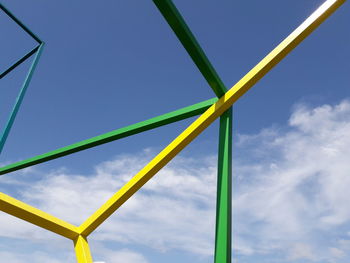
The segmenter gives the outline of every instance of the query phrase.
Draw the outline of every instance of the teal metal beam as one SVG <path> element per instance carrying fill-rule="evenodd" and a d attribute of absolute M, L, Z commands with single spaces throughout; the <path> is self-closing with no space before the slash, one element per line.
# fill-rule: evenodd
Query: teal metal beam
<path fill-rule="evenodd" d="M 15 171 L 41 163 L 61 157 L 84 150 L 103 144 L 139 133 L 149 130 L 175 122 L 198 115 L 204 112 L 213 104 L 217 101 L 217 98 L 213 98 L 208 100 L 174 111 L 125 127 L 85 140 L 81 141 L 59 149 L 18 162 L 5 166 L 0 168 L 0 175 Z"/>
<path fill-rule="evenodd" d="M 187 25 L 185 21 L 171 0 L 153 0 L 153 1 L 178 38 L 202 74 L 216 95 L 219 97 L 223 96 L 227 90 L 225 86 L 207 57 L 193 34 Z"/>
<path fill-rule="evenodd" d="M 232 205 L 231 201 L 232 197 L 232 107 L 224 113 L 220 118 L 219 147 L 218 168 L 217 191 L 216 227 L 215 248 L 214 263 L 231 263 L 231 239 L 232 231 L 231 229 Z"/>
<path fill-rule="evenodd" d="M 10 114 L 6 124 L 0 136 L 0 155 L 2 151 L 10 131 L 12 127 L 28 87 L 40 57 L 42 51 L 45 43 L 41 40 L 30 30 L 3 5 L 0 2 L 0 9 L 4 12 L 18 25 L 28 34 L 36 41 L 40 44 L 33 49 L 20 59 L 2 73 L 0 75 L 0 79 L 1 79 L 30 57 L 34 54 L 36 54 L 20 91 L 13 108 Z"/>
<path fill-rule="evenodd" d="M 37 65 L 44 46 L 44 43 L 42 42 L 39 47 L 27 75 L 19 94 L 17 98 L 13 108 L 9 116 L 9 118 L 1 135 L 0 136 L 0 154 L 1 154 L 7 138 L 12 127 L 15 119 L 20 107 L 32 77 L 33 74 Z"/>

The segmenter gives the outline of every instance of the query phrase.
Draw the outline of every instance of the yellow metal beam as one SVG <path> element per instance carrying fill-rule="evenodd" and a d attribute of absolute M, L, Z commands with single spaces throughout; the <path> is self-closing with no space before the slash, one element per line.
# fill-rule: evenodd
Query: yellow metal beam
<path fill-rule="evenodd" d="M 79 235 L 74 241 L 74 245 L 77 261 L 77 263 L 93 263 L 93 261 L 90 250 L 88 242 L 86 237 Z"/>
<path fill-rule="evenodd" d="M 11 215 L 26 221 L 43 228 L 65 237 L 73 240 L 79 235 L 77 227 L 66 222 L 51 215 L 31 206 L 9 196 L 3 193 L 0 193 L 0 210 Z"/>
<path fill-rule="evenodd" d="M 293 32 L 249 72 L 222 97 L 196 120 L 183 132 L 163 150 L 148 164 L 127 183 L 104 204 L 79 227 L 80 234 L 87 236 L 91 233 L 149 180 L 177 154 L 195 138 L 217 118 L 223 113 L 247 91 L 267 73 L 290 52 L 340 6 L 346 0 L 328 0 L 323 4 Z"/>

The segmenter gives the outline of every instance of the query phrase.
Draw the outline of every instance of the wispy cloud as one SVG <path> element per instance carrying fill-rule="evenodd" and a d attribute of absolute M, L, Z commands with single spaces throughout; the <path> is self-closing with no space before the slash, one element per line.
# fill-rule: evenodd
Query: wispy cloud
<path fill-rule="evenodd" d="M 238 186 L 234 194 L 234 206 L 236 225 L 236 235 L 247 241 L 251 250 L 263 253 L 268 253 L 278 249 L 286 252 L 288 261 L 300 259 L 314 261 L 332 260 L 336 253 L 338 258 L 346 253 L 340 248 L 336 250 L 331 248 L 343 234 L 344 228 L 349 229 L 350 212 L 348 194 L 350 164 L 349 160 L 350 144 L 350 104 L 347 100 L 335 106 L 325 105 L 312 109 L 308 108 L 304 105 L 298 105 L 289 120 L 287 129 L 267 129 L 257 135 L 251 136 L 243 136 L 240 147 L 248 146 L 249 157 L 240 157 L 236 164 L 239 176 Z"/>
<path fill-rule="evenodd" d="M 315 108 L 299 105 L 295 108 L 286 126 L 266 128 L 256 135 L 240 135 L 234 150 L 233 223 L 234 236 L 233 241 L 234 255 L 246 260 L 259 255 L 260 259 L 296 262 L 345 262 L 349 260 L 350 237 L 348 233 L 350 229 L 350 211 L 348 193 L 350 182 L 350 102 L 344 101 L 335 106 L 325 105 Z M 98 243 L 102 262 L 111 263 L 116 258 L 129 258 L 125 262 L 147 262 L 147 256 L 134 251 L 132 245 L 148 247 L 161 253 L 174 250 L 188 252 L 208 259 L 212 256 L 214 239 L 216 187 L 216 158 L 208 154 L 208 158 L 193 158 L 178 157 L 159 173 L 97 230 L 92 237 L 93 242 Z M 80 224 L 138 171 L 154 153 L 148 150 L 139 154 L 121 155 L 96 166 L 94 173 L 89 175 L 73 174 L 63 169 L 52 172 L 29 184 L 18 184 L 17 198 L 23 200 L 72 223 Z M 45 240 L 52 239 L 52 235 L 18 220 L 10 222 L 10 217 L 0 214 L 0 237 Z M 113 252 L 106 249 L 102 243 L 112 241 L 120 247 Z M 13 256 L 6 252 L 7 257 Z M 38 172 L 33 168 L 32 173 Z"/>
<path fill-rule="evenodd" d="M 126 247 L 134 244 L 148 247 L 163 252 L 173 249 L 178 249 L 201 255 L 211 255 L 213 251 L 215 196 L 216 187 L 215 176 L 215 158 L 210 157 L 200 160 L 178 157 L 173 163 L 163 169 L 153 180 L 148 183 L 97 230 L 92 239 L 97 242 L 110 241 L 118 242 Z M 36 182 L 17 189 L 18 198 L 58 217 L 78 225 L 86 219 L 135 174 L 149 159 L 152 153 L 146 151 L 140 154 L 130 155 L 121 155 L 110 161 L 102 163 L 97 166 L 93 175 L 86 176 L 69 173 L 63 169 L 46 175 Z M 15 225 L 10 229 L 6 226 L 10 218 L 1 214 L 0 219 L 3 223 L 0 227 L 0 235 L 13 238 L 20 237 L 31 239 L 48 239 L 52 234 L 36 229 L 24 222 L 17 220 Z M 118 255 L 130 255 L 130 263 L 132 258 L 138 259 L 142 256 L 128 250 L 120 250 Z M 107 263 L 113 262 L 109 253 L 103 253 Z"/>

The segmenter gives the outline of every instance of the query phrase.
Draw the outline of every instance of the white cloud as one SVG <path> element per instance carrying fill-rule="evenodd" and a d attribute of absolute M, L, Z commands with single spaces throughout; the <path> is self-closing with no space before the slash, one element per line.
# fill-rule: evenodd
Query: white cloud
<path fill-rule="evenodd" d="M 208 158 L 198 161 L 188 158 L 177 157 L 174 162 L 165 168 L 138 193 L 134 196 L 97 230 L 90 239 L 94 241 L 112 241 L 127 245 L 134 244 L 150 247 L 162 252 L 172 249 L 179 249 L 202 255 L 211 255 L 213 250 L 215 197 L 216 186 L 215 177 L 215 158 Z M 86 176 L 70 174 L 63 170 L 48 174 L 38 181 L 20 189 L 18 198 L 60 218 L 78 225 L 85 220 L 137 172 L 148 160 L 151 153 L 146 152 L 136 155 L 122 155 L 111 161 L 104 162 L 96 167 L 94 175 Z M 25 222 L 18 220 L 11 221 L 9 216 L 0 214 L 0 235 L 15 238 L 20 236 L 30 239 L 52 239 L 54 235 L 43 230 L 36 228 Z M 133 257 L 140 262 L 147 262 L 139 260 L 142 255 L 129 253 L 130 263 Z M 127 255 L 126 250 L 118 252 L 122 256 Z M 105 263 L 112 262 L 111 255 Z"/>
<path fill-rule="evenodd" d="M 0 258 L 2 263 L 24 263 L 28 262 L 28 254 L 12 253 L 1 251 L 0 252 Z M 42 262 L 49 263 L 61 263 L 63 262 L 53 259 L 51 255 L 45 253 L 39 252 L 32 252 L 34 253 L 30 253 L 30 261 L 33 262 L 44 263 Z"/>
<path fill-rule="evenodd" d="M 296 107 L 286 127 L 276 127 L 263 129 L 261 133 L 250 136 L 246 135 L 239 136 L 239 143 L 235 145 L 233 207 L 234 255 L 248 258 L 255 255 L 272 258 L 279 254 L 279 260 L 296 261 L 329 261 L 349 259 L 350 241 L 345 238 L 343 233 L 348 233 L 350 229 L 350 211 L 348 193 L 350 182 L 350 102 L 344 101 L 335 106 L 325 105 L 313 109 L 303 106 Z M 177 157 L 173 162 L 159 173 L 109 219 L 92 235 L 91 240 L 101 244 L 107 241 L 112 241 L 124 247 L 138 245 L 151 248 L 162 252 L 170 250 L 182 250 L 206 257 L 211 256 L 213 252 L 216 180 L 216 158 L 196 159 Z M 39 180 L 24 187 L 19 183 L 18 198 L 37 206 L 48 212 L 75 224 L 80 224 L 84 220 L 137 172 L 151 157 L 153 152 L 148 151 L 135 155 L 122 155 L 96 166 L 95 173 L 88 176 L 72 174 L 62 169 L 44 176 Z M 0 214 L 0 236 L 48 240 L 52 236 L 18 221 L 12 226 L 7 217 Z M 131 250 L 119 249 L 116 253 L 140 262 L 146 262 L 146 257 Z M 110 258 L 102 259 L 107 263 L 116 256 L 111 254 Z M 103 251 L 107 254 L 113 252 Z"/>
<path fill-rule="evenodd" d="M 289 249 L 288 258 L 289 261 L 293 261 L 301 259 L 308 259 L 314 261 L 316 260 L 316 258 L 315 254 L 310 246 L 310 245 L 302 243 L 296 243 Z"/>
<path fill-rule="evenodd" d="M 11 253 L 1 251 L 0 253 L 0 257 L 4 263 L 20 263 L 23 261 L 18 260 L 17 256 Z"/>
<path fill-rule="evenodd" d="M 333 258 L 342 258 L 347 254 L 344 251 L 340 249 L 335 247 L 331 247 L 330 250 L 331 255 L 335 257 Z"/>
<path fill-rule="evenodd" d="M 122 249 L 124 250 L 114 251 L 110 251 L 105 254 L 106 261 L 104 262 L 107 263 L 148 263 L 148 262 L 143 255 L 140 254 L 133 251 L 131 251 L 127 249 Z"/>
<path fill-rule="evenodd" d="M 297 107 L 289 121 L 289 127 L 287 131 L 283 131 L 276 129 L 269 131 L 265 130 L 260 134 L 252 136 L 244 136 L 240 147 L 248 147 L 253 148 L 250 152 L 253 161 L 241 159 L 236 162 L 236 166 L 240 175 L 240 186 L 234 194 L 234 207 L 238 236 L 245 236 L 250 242 L 250 247 L 256 251 L 263 251 L 272 247 L 288 251 L 288 247 L 295 247 L 289 259 L 295 259 L 315 260 L 315 255 L 309 244 L 313 244 L 316 249 L 317 259 L 331 259 L 334 254 L 335 249 L 329 254 L 319 238 L 323 235 L 331 234 L 339 228 L 350 222 L 350 213 L 348 191 L 350 184 L 350 136 L 350 104 L 347 100 L 335 106 L 326 105 L 312 109 L 302 106 Z"/>

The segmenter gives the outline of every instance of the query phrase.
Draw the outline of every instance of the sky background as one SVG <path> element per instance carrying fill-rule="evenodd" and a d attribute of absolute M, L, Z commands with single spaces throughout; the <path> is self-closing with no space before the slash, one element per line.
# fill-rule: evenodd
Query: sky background
<path fill-rule="evenodd" d="M 349 94 L 350 82 L 350 5 L 346 3 L 234 105 L 233 192 L 233 260 L 241 263 L 266 262 L 321 263 L 350 261 L 350 213 L 348 192 L 350 164 L 350 98 Z M 1 2 L 46 43 L 41 59 L 0 159 L 1 166 L 27 158 L 143 120 L 214 97 L 214 94 L 155 6 L 152 1 L 86 1 L 2 0 Z M 213 262 L 218 125 L 216 121 L 96 231 L 89 239 L 95 262 L 105 263 L 126 262 L 130 263 L 187 262 L 202 263 Z M 195 119 L 190 119 L 17 172 L 0 177 L 0 191 L 40 208 L 74 224 L 81 223 L 185 128 Z M 318 0 L 269 1 L 195 1 L 175 0 L 176 5 L 227 87 L 231 87 L 280 42 L 323 2 Z M 0 258 L 2 262 L 23 263 L 30 257 L 32 262 L 75 262 L 75 255 L 70 241 L 4 214 L 0 214 Z M 2 13 L 0 17 L 0 72 L 35 46 L 35 42 L 22 31 Z M 30 60 L 0 81 L 0 127 L 3 127 L 30 64 Z"/>

